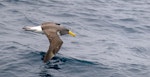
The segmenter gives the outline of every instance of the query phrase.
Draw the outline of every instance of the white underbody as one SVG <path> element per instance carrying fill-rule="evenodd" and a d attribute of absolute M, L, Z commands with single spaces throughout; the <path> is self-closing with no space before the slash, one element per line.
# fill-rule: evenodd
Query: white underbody
<path fill-rule="evenodd" d="M 25 29 L 27 31 L 32 31 L 38 33 L 42 33 L 43 35 L 44 31 L 43 33 L 41 26 L 31 26 L 33 27 L 29 26 L 27 26 L 22 29 Z M 60 32 L 57 32 L 58 35 L 60 35 Z"/>
<path fill-rule="evenodd" d="M 23 28 L 26 29 L 24 30 L 31 31 L 39 33 L 43 33 L 41 26 L 35 26 L 29 27 L 31 26 L 27 26 Z"/>

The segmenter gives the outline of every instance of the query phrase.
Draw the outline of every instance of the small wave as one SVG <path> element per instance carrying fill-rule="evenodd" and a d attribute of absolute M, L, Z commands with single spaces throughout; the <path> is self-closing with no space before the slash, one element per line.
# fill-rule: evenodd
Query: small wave
<path fill-rule="evenodd" d="M 21 0 L 6 0 L 4 1 L 11 2 L 17 2 Z"/>
<path fill-rule="evenodd" d="M 8 46 L 3 49 L 4 50 L 13 50 L 18 48 L 15 46 Z"/>
<path fill-rule="evenodd" d="M 124 30 L 125 31 L 129 33 L 138 33 L 138 31 L 132 28 L 122 27 Z"/>
<path fill-rule="evenodd" d="M 125 19 L 120 19 L 121 21 L 126 22 L 136 22 L 136 20 L 132 18 L 123 18 Z"/>
<path fill-rule="evenodd" d="M 121 29 L 126 32 L 129 33 L 142 33 L 140 31 L 133 27 L 132 29 L 132 27 L 128 27 L 123 25 L 113 24 L 113 27 Z"/>
<path fill-rule="evenodd" d="M 5 6 L 5 5 L 1 3 L 0 4 L 0 8 L 6 7 Z"/>

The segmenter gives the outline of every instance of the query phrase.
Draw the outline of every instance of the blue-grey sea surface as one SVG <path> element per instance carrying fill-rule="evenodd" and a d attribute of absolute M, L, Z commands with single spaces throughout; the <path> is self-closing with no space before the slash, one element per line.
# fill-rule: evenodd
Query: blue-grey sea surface
<path fill-rule="evenodd" d="M 0 77 L 150 77 L 150 0 L 0 0 Z M 42 59 L 46 52 L 49 46 L 49 43 L 47 38 L 44 34 L 40 34 L 31 32 L 24 31 L 22 28 L 25 26 L 32 26 L 41 25 L 42 22 L 47 22 L 49 21 L 56 22 L 72 30 L 77 35 L 75 38 L 68 35 L 60 36 L 64 43 L 62 47 L 59 52 L 52 60 L 47 63 L 43 63 Z"/>

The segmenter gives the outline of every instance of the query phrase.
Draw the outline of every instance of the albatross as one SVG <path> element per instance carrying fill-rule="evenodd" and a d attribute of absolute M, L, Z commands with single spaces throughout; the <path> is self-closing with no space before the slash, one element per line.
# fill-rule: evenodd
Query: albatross
<path fill-rule="evenodd" d="M 49 41 L 50 45 L 46 54 L 45 55 L 43 60 L 44 62 L 45 63 L 53 58 L 55 55 L 60 49 L 63 43 L 63 42 L 60 38 L 59 36 L 62 35 L 68 34 L 74 37 L 77 35 L 75 34 L 70 30 L 62 26 L 61 27 L 59 23 L 49 22 L 43 22 L 45 23 L 41 23 L 43 24 L 39 26 L 26 26 L 22 28 L 26 31 L 31 31 L 45 34 L 47 37 Z"/>

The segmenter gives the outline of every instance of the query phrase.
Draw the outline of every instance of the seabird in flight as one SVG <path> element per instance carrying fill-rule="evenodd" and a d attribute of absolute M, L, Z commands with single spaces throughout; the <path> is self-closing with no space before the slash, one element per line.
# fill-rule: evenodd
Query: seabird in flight
<path fill-rule="evenodd" d="M 31 26 L 33 27 L 27 26 L 22 28 L 27 31 L 31 31 L 35 32 L 44 33 L 47 37 L 49 41 L 50 45 L 48 50 L 45 56 L 44 55 L 44 60 L 42 61 L 47 62 L 49 60 L 51 60 L 59 50 L 61 47 L 63 43 L 64 42 L 60 39 L 59 35 L 62 35 L 69 34 L 74 37 L 76 36 L 73 32 L 68 29 L 64 27 L 60 26 L 60 24 L 52 22 L 45 22 L 40 26 L 33 26 L 35 27 Z"/>

